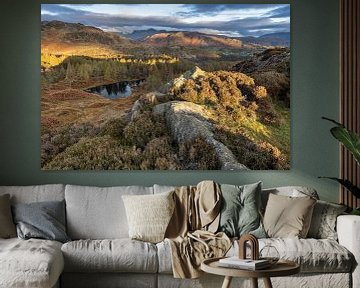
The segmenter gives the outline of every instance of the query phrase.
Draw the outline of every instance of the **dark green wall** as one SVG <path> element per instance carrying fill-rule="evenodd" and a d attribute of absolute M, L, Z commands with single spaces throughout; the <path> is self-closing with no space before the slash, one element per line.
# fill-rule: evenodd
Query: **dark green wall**
<path fill-rule="evenodd" d="M 338 0 L 312 0 L 290 1 L 291 5 L 292 48 L 291 73 L 292 120 L 291 127 L 291 170 L 284 172 L 262 171 L 242 172 L 220 171 L 210 172 L 194 171 L 164 172 L 152 171 L 148 172 L 106 171 L 54 172 L 40 171 L 40 89 L 39 85 L 40 41 L 40 0 L 2 0 L 0 7 L 1 14 L 0 21 L 1 36 L 0 51 L 0 185 L 21 185 L 47 183 L 66 183 L 103 186 L 141 184 L 150 186 L 154 183 L 175 185 L 195 183 L 204 179 L 213 179 L 222 183 L 230 183 L 239 184 L 262 180 L 265 187 L 284 185 L 306 185 L 314 187 L 319 191 L 322 199 L 334 201 L 338 201 L 338 186 L 330 181 L 317 179 L 318 175 L 338 175 L 338 147 L 328 131 L 331 126 L 320 118 L 324 115 L 338 119 L 338 64 L 339 60 L 338 33 Z M 81 1 L 68 1 L 46 1 L 46 3 L 81 3 Z M 254 3 L 290 3 L 282 1 L 263 1 L 254 1 Z M 98 1 L 82 1 L 84 3 L 102 2 Z M 106 1 L 106 3 L 119 3 L 120 1 Z M 221 1 L 203 1 L 216 3 Z"/>

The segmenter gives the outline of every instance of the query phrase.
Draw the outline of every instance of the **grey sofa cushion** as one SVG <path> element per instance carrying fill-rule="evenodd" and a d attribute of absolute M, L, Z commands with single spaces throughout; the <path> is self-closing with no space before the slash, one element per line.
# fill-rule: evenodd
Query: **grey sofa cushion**
<path fill-rule="evenodd" d="M 297 262 L 301 268 L 301 273 L 349 273 L 354 265 L 353 255 L 344 247 L 335 241 L 327 239 L 308 239 L 288 238 L 284 239 L 278 238 L 267 238 L 265 239 L 259 239 L 260 250 L 266 245 L 274 246 L 278 250 L 281 259 L 285 259 Z M 171 248 L 167 241 L 162 242 L 157 244 L 159 267 L 159 274 L 172 274 L 171 255 Z M 229 256 L 233 256 L 238 255 L 239 248 L 237 241 L 234 241 L 233 245 L 226 255 Z M 248 254 L 248 258 L 250 255 L 250 249 Z"/>
<path fill-rule="evenodd" d="M 158 274 L 121 273 L 96 273 L 63 273 L 61 276 L 61 287 L 64 288 L 158 288 L 157 282 Z"/>
<path fill-rule="evenodd" d="M 24 186 L 0 186 L 0 195 L 9 194 L 11 199 L 11 204 L 22 203 L 28 203 L 46 201 L 59 201 L 64 200 L 65 185 L 61 184 L 48 184 L 44 185 Z"/>
<path fill-rule="evenodd" d="M 14 288 L 33 287 L 53 287 L 57 281 L 63 269 L 64 265 L 63 256 L 61 252 L 61 243 L 54 241 L 36 239 L 24 240 L 16 238 L 10 239 L 0 239 L 0 287 L 10 287 Z"/>
<path fill-rule="evenodd" d="M 268 238 L 264 239 L 259 239 L 259 251 L 265 246 L 271 246 L 275 247 L 279 254 L 280 258 L 294 261 L 300 265 L 301 269 L 301 273 L 339 273 L 343 272 L 346 273 L 350 272 L 354 264 L 354 259 L 352 254 L 343 246 L 334 240 L 324 239 L 315 239 L 307 238 L 309 239 L 293 238 Z M 238 252 L 238 244 L 236 241 L 232 248 L 228 251 L 227 256 L 235 256 Z"/>
<path fill-rule="evenodd" d="M 125 239 L 116 239 L 108 240 L 81 240 L 69 242 L 64 244 L 61 249 L 63 253 L 65 261 L 65 272 L 118 272 L 141 273 L 156 273 L 158 267 L 156 245 L 149 243 L 135 240 Z"/>
<path fill-rule="evenodd" d="M 173 191 L 175 190 L 177 186 L 172 186 L 162 185 L 154 184 L 153 186 L 154 194 L 163 193 Z"/>
<path fill-rule="evenodd" d="M 65 189 L 66 208 L 67 220 L 67 230 L 68 234 L 71 239 L 105 239 L 128 238 L 128 227 L 125 209 L 122 199 L 122 195 L 134 195 L 153 194 L 153 187 L 133 186 L 103 187 L 105 188 L 87 186 L 67 185 Z"/>
<path fill-rule="evenodd" d="M 65 222 L 66 222 L 65 215 L 65 202 L 64 201 L 55 201 L 37 202 L 25 204 L 15 204 L 13 207 L 14 221 L 16 225 L 18 237 L 25 239 L 35 238 L 65 242 L 70 240 L 66 233 Z"/>

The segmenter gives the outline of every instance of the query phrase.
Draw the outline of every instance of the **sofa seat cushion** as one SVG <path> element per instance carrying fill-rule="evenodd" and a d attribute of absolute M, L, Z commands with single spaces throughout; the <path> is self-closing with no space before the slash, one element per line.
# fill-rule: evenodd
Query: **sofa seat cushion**
<path fill-rule="evenodd" d="M 65 272 L 121 272 L 144 273 L 156 273 L 158 267 L 156 246 L 153 244 L 124 238 L 122 239 L 88 240 L 81 240 L 68 242 L 63 245 L 61 249 L 63 253 L 65 262 Z"/>
<path fill-rule="evenodd" d="M 35 287 L 39 288 L 46 287 L 46 288 L 54 286 L 63 270 L 64 262 L 61 250 L 61 243 L 54 241 L 35 239 L 24 240 L 16 238 L 9 239 L 0 239 L 0 287 L 22 287 L 30 288 Z"/>
<path fill-rule="evenodd" d="M 343 246 L 342 246 L 336 241 L 328 239 L 315 239 L 309 238 L 305 239 L 293 238 L 268 238 L 268 239 L 259 239 L 259 248 L 260 250 L 266 245 L 275 247 L 278 252 L 281 259 L 285 259 L 296 262 L 300 265 L 302 273 L 313 272 L 311 273 L 346 272 L 350 272 L 354 264 L 354 259 L 352 254 Z M 238 246 L 236 242 L 228 253 L 229 256 L 237 255 Z M 268 255 L 272 257 L 276 255 Z"/>
<path fill-rule="evenodd" d="M 323 273 L 332 272 L 336 273 L 345 272 L 345 273 L 350 272 L 354 264 L 353 255 L 344 247 L 334 240 L 326 239 L 308 239 L 286 238 L 269 238 L 267 239 L 259 239 L 259 246 L 260 250 L 266 245 L 274 246 L 278 251 L 280 255 L 280 258 L 294 261 L 300 264 L 302 273 Z M 159 273 L 166 274 L 172 273 L 171 256 L 171 249 L 167 241 L 165 241 L 157 244 L 159 264 Z M 233 256 L 238 255 L 238 243 L 236 240 L 227 254 L 227 256 Z"/>

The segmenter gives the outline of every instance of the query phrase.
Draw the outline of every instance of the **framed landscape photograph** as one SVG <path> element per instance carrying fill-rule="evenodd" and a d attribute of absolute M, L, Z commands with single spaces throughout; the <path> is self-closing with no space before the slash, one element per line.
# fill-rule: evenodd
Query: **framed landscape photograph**
<path fill-rule="evenodd" d="M 290 170 L 290 4 L 41 4 L 41 169 L 46 170 Z"/>

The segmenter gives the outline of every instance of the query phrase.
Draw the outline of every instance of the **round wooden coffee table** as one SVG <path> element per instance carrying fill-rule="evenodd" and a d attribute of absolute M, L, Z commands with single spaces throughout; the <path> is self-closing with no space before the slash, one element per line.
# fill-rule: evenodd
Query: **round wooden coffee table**
<path fill-rule="evenodd" d="M 258 278 L 263 278 L 264 282 L 266 288 L 272 288 L 270 277 L 274 277 L 287 276 L 299 273 L 300 271 L 300 266 L 294 262 L 286 260 L 280 260 L 269 268 L 266 269 L 256 270 L 255 271 L 251 270 L 238 269 L 219 266 L 218 260 L 222 258 L 212 258 L 203 261 L 201 265 L 201 270 L 211 274 L 221 275 L 225 277 L 222 288 L 229 288 L 233 277 L 252 278 L 253 288 L 258 288 Z"/>

